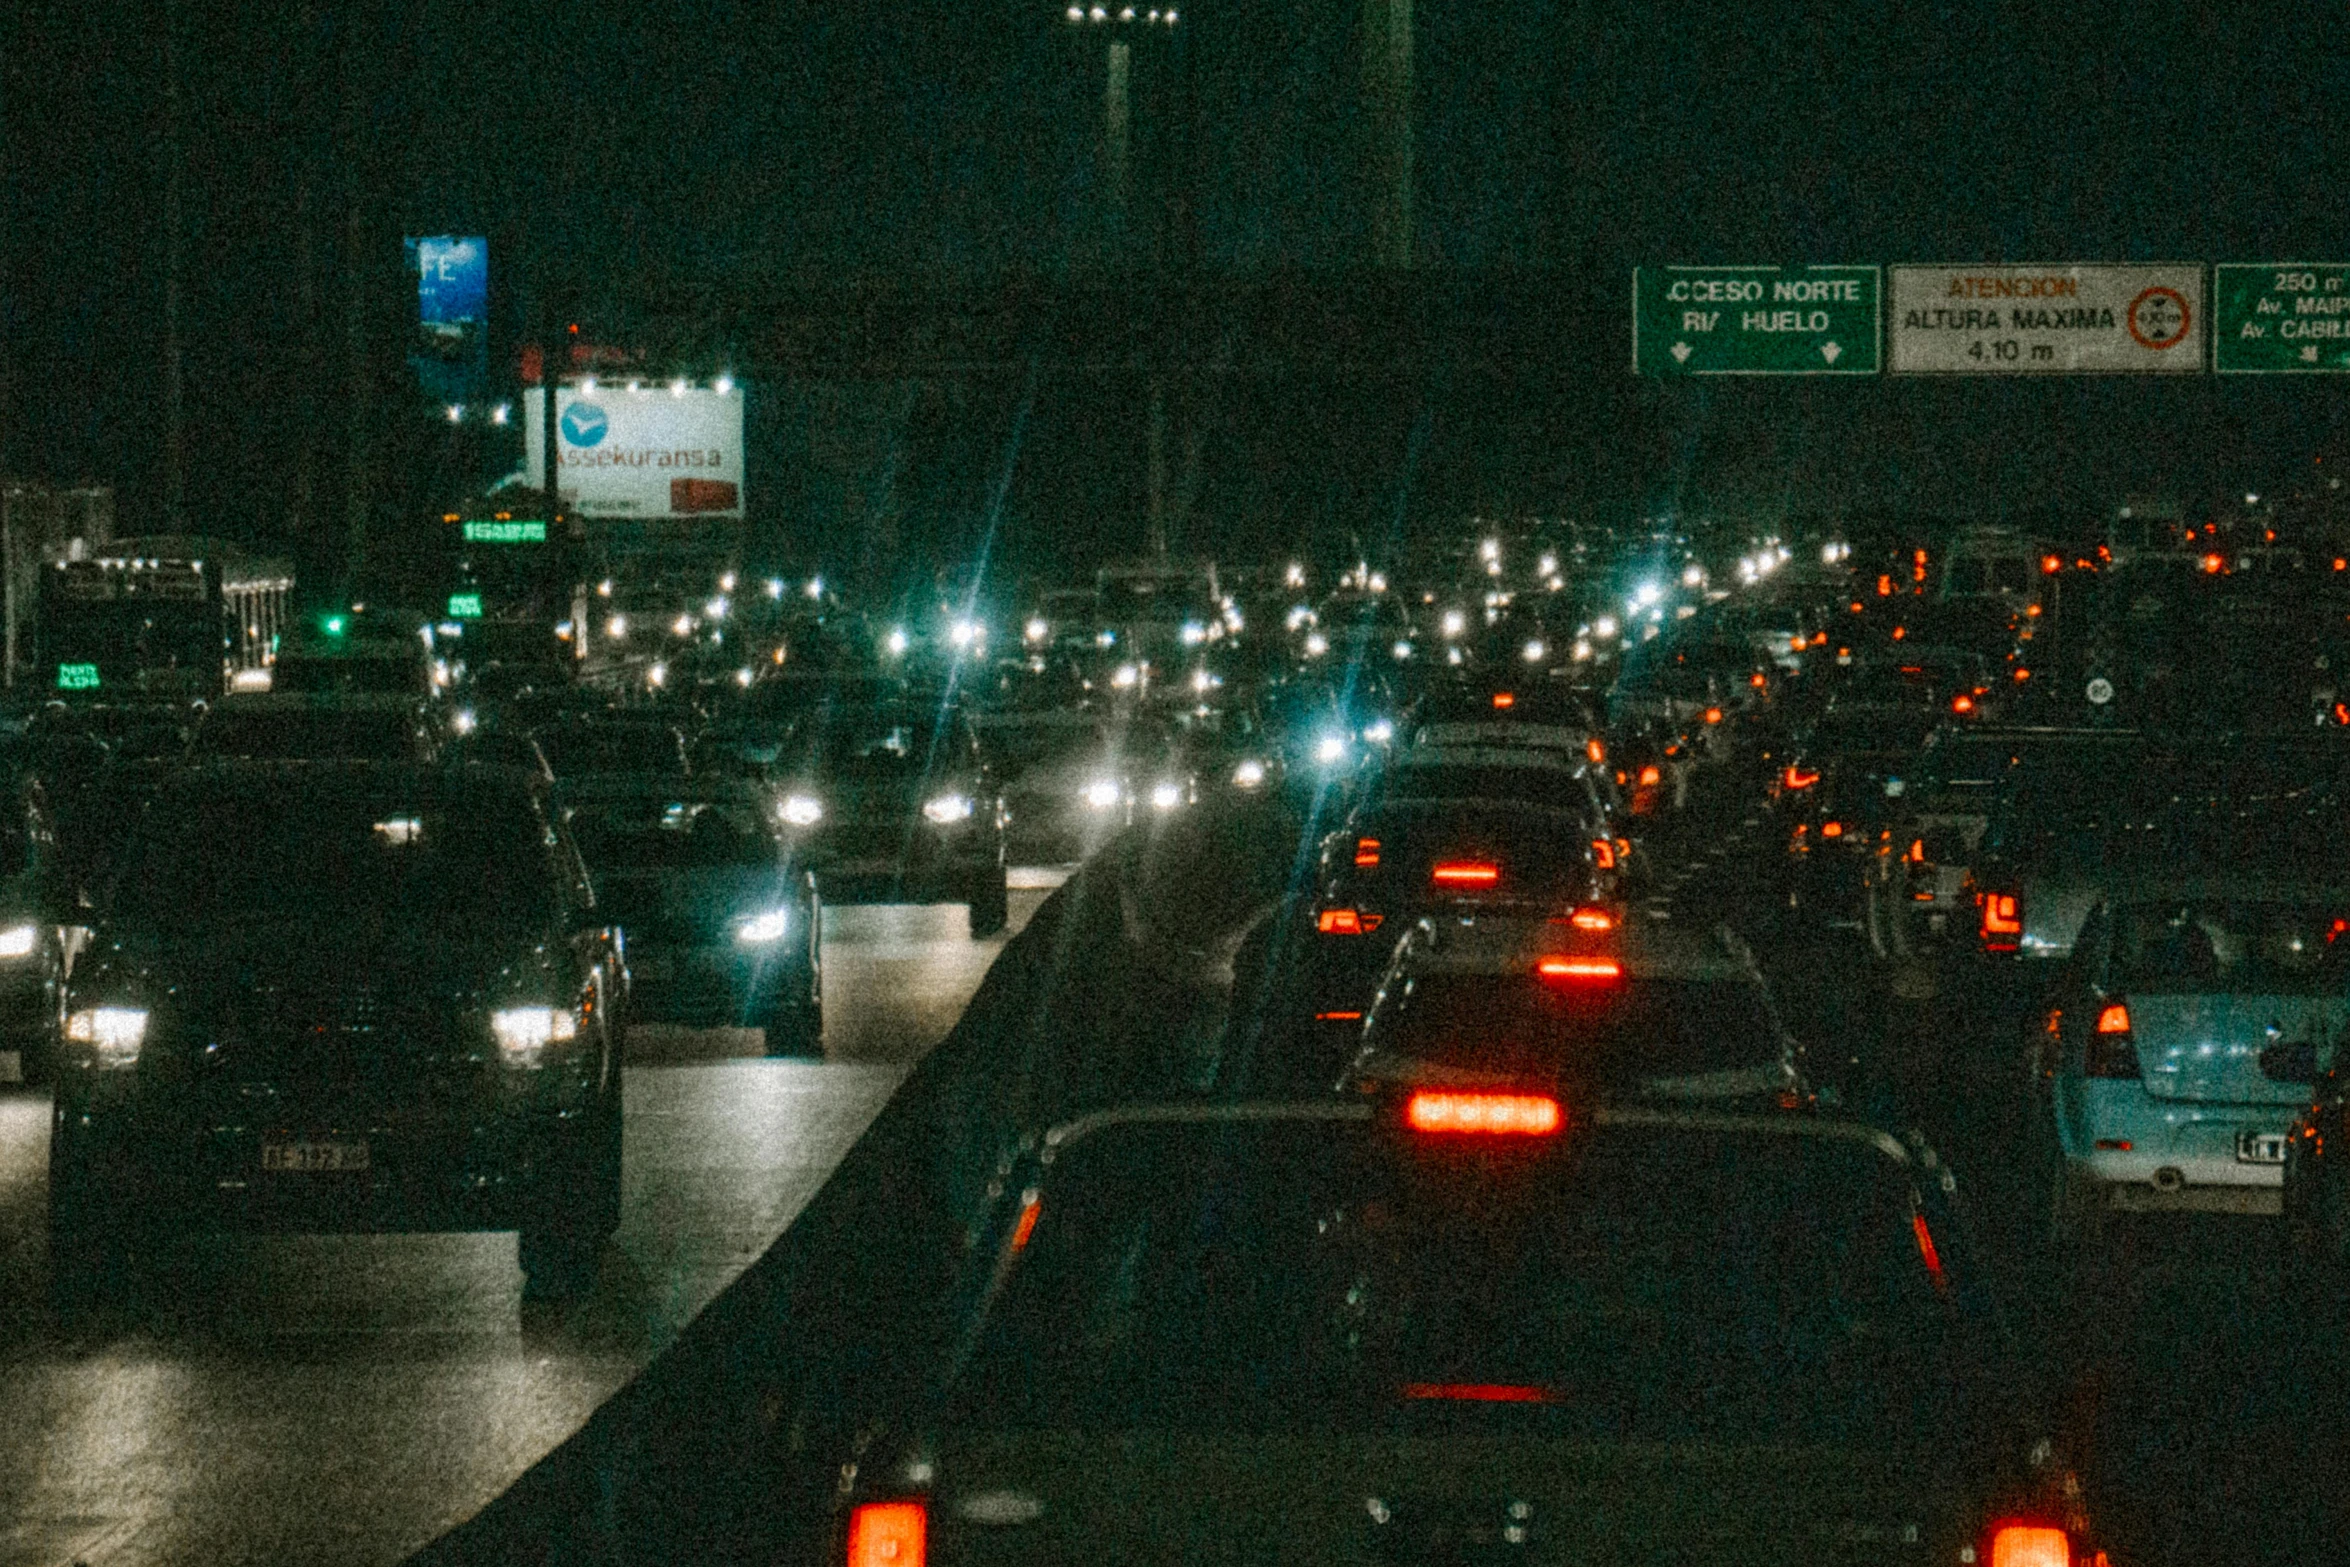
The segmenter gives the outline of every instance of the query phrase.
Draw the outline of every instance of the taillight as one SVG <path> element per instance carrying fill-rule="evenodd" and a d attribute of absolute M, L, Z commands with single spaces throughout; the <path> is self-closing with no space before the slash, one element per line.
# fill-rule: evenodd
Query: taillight
<path fill-rule="evenodd" d="M 1606 910 L 1594 908 L 1577 909 L 1568 920 L 1576 929 L 1595 932 L 1607 932 L 1615 928 L 1615 917 Z"/>
<path fill-rule="evenodd" d="M 1417 1091 L 1408 1100 L 1404 1117 L 1411 1130 L 1426 1133 L 1538 1136 L 1554 1134 L 1564 1125 L 1564 1108 L 1556 1098 L 1544 1095 L 1430 1091 Z"/>
<path fill-rule="evenodd" d="M 927 1540 L 927 1503 L 918 1499 L 859 1504 L 852 1512 L 848 1534 L 847 1567 L 925 1567 Z"/>
<path fill-rule="evenodd" d="M 1317 930 L 1323 934 L 1337 934 L 1356 935 L 1363 934 L 1365 928 L 1359 911 L 1349 908 L 1322 909 L 1317 916 Z"/>
<path fill-rule="evenodd" d="M 1749 684 L 1754 689 L 1764 689 L 1767 685 L 1767 676 L 1759 671 L 1749 676 Z"/>
<path fill-rule="evenodd" d="M 1491 861 L 1448 861 L 1438 863 L 1431 869 L 1431 880 L 1440 885 L 1451 887 L 1489 887 L 1497 884 L 1500 878 L 1500 867 Z"/>
<path fill-rule="evenodd" d="M 1703 713 L 1704 722 L 1709 725 L 1718 724 L 1723 720 L 1723 710 L 1718 707 L 1709 707 Z"/>
<path fill-rule="evenodd" d="M 1820 776 L 1816 770 L 1807 769 L 1791 764 L 1784 770 L 1783 781 L 1786 788 L 1792 790 L 1806 789 L 1816 784 Z"/>
<path fill-rule="evenodd" d="M 1657 765 L 1649 764 L 1641 768 L 1638 776 L 1639 786 L 1648 787 L 1656 786 L 1661 780 L 1661 770 Z"/>
<path fill-rule="evenodd" d="M 1506 710 L 1512 708 L 1515 702 L 1514 692 L 1498 692 L 1493 694 L 1492 701 L 1493 707 L 1498 710 Z"/>
<path fill-rule="evenodd" d="M 1992 1531 L 1989 1553 L 1989 1567 L 2071 1567 L 2071 1551 L 2069 1537 L 2063 1528 L 2041 1524 L 2011 1523 L 1999 1526 Z"/>
<path fill-rule="evenodd" d="M 2012 893 L 1985 893 L 1978 896 L 1981 910 L 1980 931 L 1983 948 L 1991 952 L 2013 952 L 2019 947 L 2022 930 L 2019 897 Z"/>
<path fill-rule="evenodd" d="M 1972 695 L 1962 693 L 1954 698 L 1951 705 L 1953 713 L 1964 714 L 1972 712 L 1976 705 Z"/>
<path fill-rule="evenodd" d="M 1595 765 L 1605 762 L 1606 752 L 1604 743 L 1599 738 L 1592 738 L 1587 742 L 1586 751 L 1590 762 Z"/>
<path fill-rule="evenodd" d="M 1354 856 L 1354 864 L 1361 868 L 1371 868 L 1379 865 L 1382 845 L 1380 839 L 1365 837 L 1358 839 Z"/>
<path fill-rule="evenodd" d="M 2085 1044 L 2084 1075 L 2093 1079 L 2135 1080 L 2141 1076 L 2140 1063 L 2135 1048 L 2130 1015 L 2126 1002 L 2108 1002 L 2098 1013 L 2093 1032 Z"/>
<path fill-rule="evenodd" d="M 1840 821 L 1831 819 L 1822 823 L 1820 831 L 1823 838 L 1837 838 L 1842 836 L 1844 831 L 1843 825 Z"/>
<path fill-rule="evenodd" d="M 1558 956 L 1538 959 L 1536 973 L 1546 979 L 1591 980 L 1613 980 L 1621 977 L 1621 965 L 1616 959 L 1604 957 L 1576 957 Z"/>
<path fill-rule="evenodd" d="M 1595 863 L 1599 869 L 1606 870 L 1614 869 L 1616 864 L 1616 856 L 1614 847 L 1611 841 L 1604 839 L 1594 839 L 1592 845 Z"/>

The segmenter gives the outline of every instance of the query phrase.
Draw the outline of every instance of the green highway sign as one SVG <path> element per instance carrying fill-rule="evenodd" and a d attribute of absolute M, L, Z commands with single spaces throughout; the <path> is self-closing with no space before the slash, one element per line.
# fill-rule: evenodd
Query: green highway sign
<path fill-rule="evenodd" d="M 1874 375 L 1880 370 L 1881 270 L 1878 266 L 1795 266 L 1644 267 L 1634 270 L 1634 373 L 1661 377 L 1692 375 Z"/>
<path fill-rule="evenodd" d="M 2219 374 L 2284 374 L 2350 371 L 2350 263 L 2225 263 L 2213 266 L 2213 369 Z"/>
<path fill-rule="evenodd" d="M 447 600 L 447 617 L 453 620 L 480 619 L 484 614 L 482 596 L 477 592 L 450 594 Z"/>
<path fill-rule="evenodd" d="M 495 519 L 491 520 L 468 520 L 461 525 L 464 542 L 497 544 L 544 543 L 547 537 L 545 520 L 533 519 Z"/>
<path fill-rule="evenodd" d="M 57 668 L 56 688 L 62 690 L 95 690 L 101 687 L 99 666 L 94 663 L 60 663 Z"/>

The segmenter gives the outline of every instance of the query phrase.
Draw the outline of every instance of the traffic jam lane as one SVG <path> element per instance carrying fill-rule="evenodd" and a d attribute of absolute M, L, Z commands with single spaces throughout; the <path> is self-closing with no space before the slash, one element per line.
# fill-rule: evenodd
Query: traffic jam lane
<path fill-rule="evenodd" d="M 0 1500 L 0 1565 L 215 1562 L 245 1560 L 396 1561 L 472 1515 L 572 1432 L 658 1353 L 790 1224 L 925 1051 L 951 1027 L 1004 939 L 971 942 L 960 906 L 827 910 L 827 1033 L 838 1030 L 854 1060 L 742 1060 L 759 1042 L 742 1031 L 641 1027 L 626 1084 L 625 1200 L 621 1230 L 590 1296 L 567 1308 L 523 1306 L 512 1235 L 210 1237 L 181 1248 L 148 1298 L 111 1318 L 63 1322 L 46 1302 L 46 1092 L 0 1087 Z M 1015 932 L 1046 894 L 1033 885 L 1012 897 Z"/>

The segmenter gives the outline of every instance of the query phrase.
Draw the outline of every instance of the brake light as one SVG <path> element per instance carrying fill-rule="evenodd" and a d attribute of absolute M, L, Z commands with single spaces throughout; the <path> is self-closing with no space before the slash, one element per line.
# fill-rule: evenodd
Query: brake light
<path fill-rule="evenodd" d="M 1403 1396 L 1406 1400 L 1427 1400 L 1524 1403 L 1549 1403 L 1557 1401 L 1557 1394 L 1550 1389 L 1537 1386 L 1506 1384 L 1442 1384 L 1413 1383 L 1404 1385 Z"/>
<path fill-rule="evenodd" d="M 1031 1239 L 1041 1212 L 1040 1198 L 1032 1192 L 1027 1194 L 1011 1240 L 1011 1249 L 1016 1252 L 1024 1249 Z"/>
<path fill-rule="evenodd" d="M 1599 738 L 1593 738 L 1587 742 L 1586 751 L 1590 761 L 1595 765 L 1604 763 L 1606 753 L 1604 744 Z"/>
<path fill-rule="evenodd" d="M 848 1567 L 925 1567 L 927 1538 L 927 1503 L 921 1499 L 860 1504 L 853 1511 L 849 1527 L 847 1557 Z"/>
<path fill-rule="evenodd" d="M 2131 1030 L 2131 1017 L 2125 1001 L 2107 1003 L 2098 1014 L 2092 1035 L 2085 1043 L 2084 1075 L 2092 1079 L 2115 1080 L 2135 1080 L 2141 1076 L 2140 1064 Z"/>
<path fill-rule="evenodd" d="M 1546 957 L 1537 961 L 1537 974 L 1544 978 L 1581 979 L 1616 979 L 1621 977 L 1621 966 L 1615 959 L 1602 957 Z"/>
<path fill-rule="evenodd" d="M 1943 1264 L 1929 1226 L 1923 1214 L 1913 1213 L 1912 1220 L 1913 1233 L 1923 1262 L 1937 1291 L 1944 1292 L 1948 1286 Z"/>
<path fill-rule="evenodd" d="M 1641 768 L 1638 777 L 1639 786 L 1648 787 L 1658 785 L 1661 780 L 1661 770 L 1656 764 L 1649 764 Z"/>
<path fill-rule="evenodd" d="M 1515 702 L 1514 692 L 1496 692 L 1492 698 L 1492 706 L 1498 710 L 1506 710 L 1512 708 Z"/>
<path fill-rule="evenodd" d="M 1534 1136 L 1551 1135 L 1560 1130 L 1566 1117 L 1558 1099 L 1545 1095 L 1418 1091 L 1407 1102 L 1405 1117 L 1408 1127 L 1417 1132 Z"/>
<path fill-rule="evenodd" d="M 1791 790 L 1799 790 L 1811 787 L 1819 781 L 1820 774 L 1815 770 L 1809 770 L 1793 764 L 1784 769 L 1783 780 L 1785 787 Z"/>
<path fill-rule="evenodd" d="M 1358 935 L 1364 933 L 1364 926 L 1359 911 L 1349 908 L 1335 908 L 1321 910 L 1317 918 L 1317 930 L 1323 934 L 1337 934 Z"/>
<path fill-rule="evenodd" d="M 1750 687 L 1754 689 L 1764 689 L 1767 685 L 1767 678 L 1765 674 L 1759 671 L 1750 675 L 1749 680 Z"/>
<path fill-rule="evenodd" d="M 1315 1016 L 1317 1021 L 1359 1021 L 1363 1014 L 1358 1010 L 1334 1010 L 1317 1012 Z"/>
<path fill-rule="evenodd" d="M 1708 707 L 1704 713 L 1704 722 L 1709 725 L 1718 724 L 1723 720 L 1723 710 L 1718 707 Z"/>
<path fill-rule="evenodd" d="M 1841 837 L 1844 831 L 1843 824 L 1839 821 L 1830 819 L 1821 825 L 1821 837 L 1826 838 L 1834 838 Z"/>
<path fill-rule="evenodd" d="M 1989 1567 L 2071 1567 L 2070 1540 L 2063 1528 L 2036 1524 L 2011 1523 L 1999 1526 L 1993 1531 L 1989 1554 Z"/>
<path fill-rule="evenodd" d="M 1986 893 L 1979 896 L 1981 911 L 1980 932 L 1984 948 L 1989 951 L 2004 952 L 2015 951 L 2019 945 L 2022 928 L 2019 899 L 2013 893 Z"/>
<path fill-rule="evenodd" d="M 1381 841 L 1375 838 L 1358 838 L 1353 862 L 1357 867 L 1366 868 L 1377 867 L 1380 862 Z"/>
<path fill-rule="evenodd" d="M 1926 859 L 1925 847 L 1921 838 L 1914 839 L 1907 856 L 1912 863 L 1924 863 Z"/>
<path fill-rule="evenodd" d="M 1596 839 L 1591 842 L 1595 861 L 1599 869 L 1610 870 L 1616 867 L 1616 857 L 1614 847 L 1610 841 L 1605 839 Z"/>
<path fill-rule="evenodd" d="M 1615 926 L 1615 919 L 1608 911 L 1594 908 L 1577 909 L 1570 918 L 1570 923 L 1577 929 L 1595 932 L 1611 931 Z"/>
<path fill-rule="evenodd" d="M 1953 698 L 1951 706 L 1954 713 L 1963 714 L 1972 712 L 1976 705 L 1973 695 L 1962 693 Z"/>
<path fill-rule="evenodd" d="M 1438 862 L 1431 871 L 1431 879 L 1439 885 L 1450 886 L 1493 886 L 1500 880 L 1500 867 L 1492 862 L 1478 861 Z"/>

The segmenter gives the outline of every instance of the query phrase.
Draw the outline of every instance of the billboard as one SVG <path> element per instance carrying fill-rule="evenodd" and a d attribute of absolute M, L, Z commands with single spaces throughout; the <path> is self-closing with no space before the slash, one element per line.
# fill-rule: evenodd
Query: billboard
<path fill-rule="evenodd" d="M 561 387 L 557 392 L 558 486 L 564 505 L 587 517 L 658 519 L 739 518 L 744 511 L 743 391 L 731 385 L 724 390 L 645 383 L 635 386 Z M 543 396 L 526 396 L 526 475 L 543 473 Z"/>
<path fill-rule="evenodd" d="M 427 394 L 439 400 L 459 403 L 480 398 L 487 381 L 487 239 L 479 236 L 410 237 L 404 242 L 409 269 L 418 281 L 418 316 L 410 357 Z"/>

